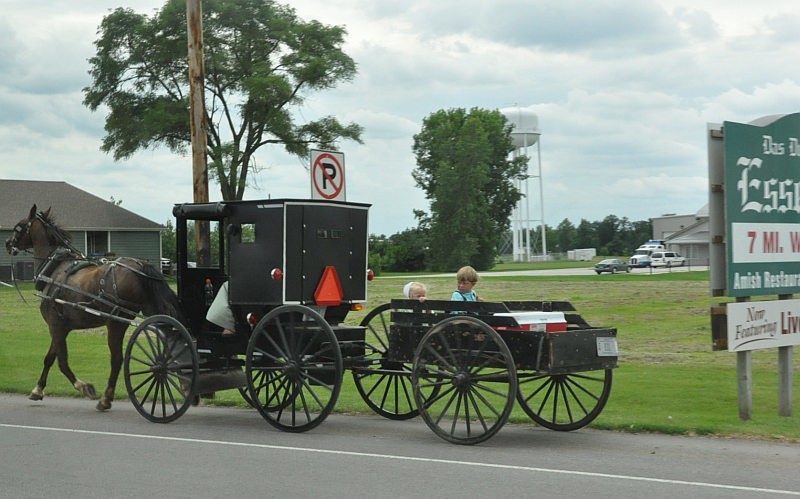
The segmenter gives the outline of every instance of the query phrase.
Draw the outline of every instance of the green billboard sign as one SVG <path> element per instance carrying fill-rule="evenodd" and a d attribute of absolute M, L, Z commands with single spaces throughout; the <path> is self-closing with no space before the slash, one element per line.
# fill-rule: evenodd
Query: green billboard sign
<path fill-rule="evenodd" d="M 725 198 L 727 269 L 727 292 L 729 296 L 743 296 L 793 294 L 800 292 L 800 112 L 744 124 L 726 121 L 723 126 L 724 138 Z"/>

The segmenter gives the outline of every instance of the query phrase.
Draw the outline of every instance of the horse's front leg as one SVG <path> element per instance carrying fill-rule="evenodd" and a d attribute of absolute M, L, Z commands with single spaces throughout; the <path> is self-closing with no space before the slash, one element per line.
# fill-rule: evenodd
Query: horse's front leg
<path fill-rule="evenodd" d="M 105 411 L 111 408 L 115 393 L 115 388 L 121 368 L 123 359 L 122 346 L 124 335 L 127 325 L 114 323 L 108 325 L 108 345 L 110 353 L 110 366 L 111 368 L 107 386 L 96 407 L 100 411 Z"/>
<path fill-rule="evenodd" d="M 44 390 L 46 386 L 49 371 L 55 361 L 56 355 L 54 342 L 51 339 L 51 344 L 48 351 L 43 360 L 43 369 L 37 384 L 30 394 L 28 399 L 37 401 L 44 399 Z"/>
<path fill-rule="evenodd" d="M 79 391 L 83 396 L 93 400 L 97 398 L 95 387 L 91 383 L 86 383 L 77 378 L 69 366 L 68 361 L 68 353 L 66 339 L 67 332 L 61 335 L 54 335 L 51 331 L 51 336 L 55 346 L 55 350 L 58 361 L 59 368 L 75 389 Z"/>

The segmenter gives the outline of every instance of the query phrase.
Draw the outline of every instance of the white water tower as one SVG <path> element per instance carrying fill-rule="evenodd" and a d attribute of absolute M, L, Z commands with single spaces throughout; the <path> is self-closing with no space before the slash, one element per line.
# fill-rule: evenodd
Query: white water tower
<path fill-rule="evenodd" d="M 530 108 L 510 107 L 498 110 L 513 127 L 511 134 L 513 142 L 517 149 L 513 153 L 515 157 L 522 155 L 530 158 L 528 151 L 529 147 L 536 146 L 536 163 L 532 169 L 529 161 L 527 169 L 527 178 L 523 180 L 516 180 L 516 186 L 523 195 L 512 215 L 513 251 L 513 261 L 531 261 L 531 222 L 537 222 L 541 229 L 542 253 L 541 260 L 547 260 L 547 253 L 545 229 L 541 158 L 540 142 L 541 132 L 539 128 L 538 116 Z M 539 198 L 539 217 L 532 216 L 530 208 L 530 181 L 538 182 Z"/>

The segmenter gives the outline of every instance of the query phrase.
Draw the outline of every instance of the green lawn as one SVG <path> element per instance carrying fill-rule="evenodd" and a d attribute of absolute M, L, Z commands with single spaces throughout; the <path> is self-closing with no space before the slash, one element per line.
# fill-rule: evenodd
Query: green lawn
<path fill-rule="evenodd" d="M 711 351 L 709 305 L 719 300 L 709 297 L 708 272 L 635 273 L 557 277 L 535 277 L 487 276 L 480 280 L 475 290 L 486 299 L 570 301 L 587 321 L 596 327 L 617 327 L 620 352 L 619 367 L 614 373 L 614 384 L 609 402 L 592 427 L 628 431 L 651 431 L 685 434 L 707 434 L 781 439 L 800 442 L 800 388 L 794 383 L 794 416 L 778 417 L 777 353 L 774 349 L 753 352 L 753 418 L 743 422 L 738 416 L 736 373 L 736 356 L 732 353 Z M 38 302 L 30 285 L 23 285 L 23 291 L 30 304 L 24 304 L 13 289 L 0 287 L 0 392 L 29 393 L 36 383 L 49 342 L 46 327 L 38 312 Z M 72 332 L 69 340 L 71 365 L 78 376 L 102 389 L 108 374 L 108 355 L 103 330 Z M 358 323 L 369 310 L 400 295 L 405 279 L 378 278 L 369 284 L 370 299 L 364 311 L 351 314 L 347 322 Z M 349 413 L 370 411 L 357 393 L 348 371 L 336 411 Z M 455 286 L 453 277 L 425 278 L 430 297 L 447 299 Z M 79 396 L 54 366 L 47 387 L 47 395 Z M 237 391 L 230 390 L 205 403 L 245 405 Z M 511 419 L 514 423 L 531 421 L 516 407 Z M 121 378 L 117 388 L 117 399 L 126 398 L 124 383 Z M 87 410 L 93 410 L 94 404 L 87 401 Z M 795 379 L 799 369 L 795 361 Z"/>

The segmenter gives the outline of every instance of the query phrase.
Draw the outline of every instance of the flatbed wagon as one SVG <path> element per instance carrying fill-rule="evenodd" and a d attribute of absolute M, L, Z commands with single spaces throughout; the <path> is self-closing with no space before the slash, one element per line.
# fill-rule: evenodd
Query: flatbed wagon
<path fill-rule="evenodd" d="M 599 415 L 609 398 L 612 381 L 612 371 L 617 365 L 616 329 L 591 327 L 568 302 L 523 301 L 519 302 L 474 302 L 393 300 L 372 310 L 361 323 L 367 327 L 367 355 L 371 364 L 352 368 L 356 385 L 363 398 L 375 412 L 391 419 L 405 419 L 420 415 L 437 435 L 452 443 L 473 444 L 489 439 L 506 423 L 515 401 L 537 423 L 552 430 L 571 431 L 587 425 Z"/>

